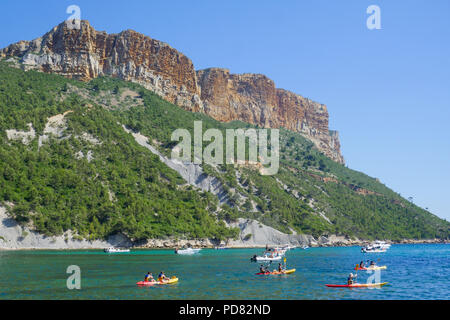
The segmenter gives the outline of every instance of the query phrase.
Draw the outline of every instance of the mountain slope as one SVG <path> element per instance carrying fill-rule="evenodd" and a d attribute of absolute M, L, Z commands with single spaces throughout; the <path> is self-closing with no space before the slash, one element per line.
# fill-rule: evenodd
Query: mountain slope
<path fill-rule="evenodd" d="M 209 206 L 218 201 L 209 194 L 192 190 L 178 174 L 159 161 L 158 157 L 135 143 L 132 137 L 123 130 L 112 113 L 73 94 L 67 95 L 63 86 L 69 83 L 61 77 L 31 72 L 26 73 L 2 66 L 0 88 L 0 125 L 1 131 L 0 158 L 0 198 L 3 203 L 12 203 L 11 215 L 20 223 L 28 224 L 37 231 L 49 235 L 61 234 L 69 229 L 77 232 L 80 237 L 96 239 L 120 232 L 135 240 L 172 236 L 196 238 L 210 237 L 220 239 L 234 235 L 235 231 L 229 229 L 210 214 Z M 28 130 L 30 122 L 37 136 L 26 145 L 21 140 L 9 139 L 5 130 Z M 49 118 L 65 113 L 65 118 L 59 124 L 59 134 L 51 134 L 46 131 Z M 46 135 L 47 139 L 38 138 Z"/>
<path fill-rule="evenodd" d="M 148 143 L 168 157 L 174 144 L 169 138 L 174 129 L 185 128 L 192 132 L 194 120 L 202 120 L 204 129 L 215 128 L 222 130 L 254 126 L 240 122 L 223 123 L 215 120 L 202 113 L 189 112 L 164 100 L 138 84 L 111 78 L 98 78 L 86 83 L 32 71 L 24 72 L 1 61 L 0 66 L 0 200 L 3 204 L 14 203 L 9 212 L 16 220 L 46 234 L 60 234 L 70 229 L 83 238 L 102 238 L 120 232 L 135 240 L 166 237 L 223 239 L 236 237 L 237 229 L 227 229 L 223 220 L 229 223 L 241 217 L 254 219 L 286 233 L 310 234 L 315 236 L 336 234 L 367 239 L 449 239 L 449 223 L 412 204 L 376 180 L 362 173 L 351 170 L 323 155 L 313 143 L 298 133 L 282 129 L 280 133 L 280 170 L 275 176 L 261 176 L 257 169 L 249 165 L 202 166 L 204 172 L 220 181 L 227 200 L 221 204 L 216 196 L 187 184 L 178 173 L 166 166 L 153 153 L 139 145 L 123 126 L 148 138 Z"/>

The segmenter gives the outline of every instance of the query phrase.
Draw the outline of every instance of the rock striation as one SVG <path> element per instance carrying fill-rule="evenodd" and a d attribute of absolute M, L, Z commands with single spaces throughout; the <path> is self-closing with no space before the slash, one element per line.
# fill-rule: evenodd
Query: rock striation
<path fill-rule="evenodd" d="M 320 151 L 337 162 L 345 163 L 340 151 L 339 137 L 337 131 L 329 131 L 328 121 L 329 117 L 326 106 L 289 91 L 277 88 L 272 80 L 261 74 L 231 74 L 227 69 L 213 68 L 196 71 L 191 60 L 183 54 L 163 42 L 156 40 L 132 30 L 127 30 L 114 35 L 101 31 L 97 31 L 84 19 L 80 24 L 80 29 L 72 29 L 64 22 L 52 29 L 43 36 L 32 41 L 21 41 L 0 50 L 0 58 L 18 58 L 24 69 L 35 69 L 45 72 L 58 74 L 83 81 L 88 81 L 99 76 L 107 75 L 138 83 L 170 102 L 190 111 L 203 112 L 220 121 L 240 120 L 267 128 L 284 128 L 301 133 L 312 141 Z"/>
<path fill-rule="evenodd" d="M 197 71 L 198 84 L 201 91 L 200 97 L 203 104 L 203 112 L 220 121 L 227 121 L 239 120 L 268 128 L 278 128 L 283 127 L 289 130 L 302 133 L 312 141 L 320 151 L 332 159 L 340 163 L 345 163 L 340 151 L 339 137 L 337 131 L 330 131 L 328 122 L 329 116 L 326 106 L 289 91 L 277 88 L 272 80 L 262 74 L 230 74 L 229 70 L 218 68 L 211 68 Z"/>
<path fill-rule="evenodd" d="M 55 27 L 43 36 L 32 41 L 21 41 L 11 45 L 0 51 L 0 57 L 19 57 L 22 63 L 26 69 L 37 69 L 45 72 L 58 74 L 84 81 L 88 81 L 99 76 L 107 75 L 139 83 L 171 102 L 193 111 L 198 111 L 200 104 L 195 70 L 191 60 L 165 43 L 151 38 L 132 30 L 127 30 L 117 34 L 109 34 L 105 32 L 97 31 L 84 19 L 80 24 L 80 29 L 70 29 L 65 22 Z"/>

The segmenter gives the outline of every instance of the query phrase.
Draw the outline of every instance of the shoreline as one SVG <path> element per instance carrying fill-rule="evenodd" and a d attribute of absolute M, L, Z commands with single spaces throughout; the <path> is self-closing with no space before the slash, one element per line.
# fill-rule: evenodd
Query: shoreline
<path fill-rule="evenodd" d="M 38 247 L 18 248 L 14 248 L 0 247 L 0 252 L 3 251 L 68 251 L 91 250 L 102 250 L 106 247 L 90 247 L 62 248 Z M 432 239 L 418 240 L 405 239 L 400 241 L 392 242 L 394 241 L 385 241 L 388 243 L 394 245 L 405 245 L 426 244 L 430 245 L 437 244 L 450 244 L 450 240 L 436 240 Z M 363 244 L 349 244 L 347 245 L 343 244 L 321 245 L 310 246 L 308 249 L 313 248 L 325 248 L 329 247 L 333 248 L 344 247 L 360 247 L 371 242 L 372 241 L 368 241 Z M 249 245 L 247 246 L 243 245 L 226 246 L 224 250 L 233 249 L 263 249 L 267 246 L 263 245 Z M 129 249 L 136 250 L 174 250 L 176 247 L 156 247 L 134 246 L 130 247 L 126 247 Z M 212 246 L 206 246 L 204 247 L 196 247 L 202 249 L 208 249 L 215 250 L 216 247 Z M 303 249 L 299 247 L 295 247 L 294 249 Z M 270 245 L 269 245 L 269 247 L 275 247 Z"/>
<path fill-rule="evenodd" d="M 173 249 L 182 247 L 203 248 L 214 248 L 222 246 L 228 248 L 250 248 L 281 247 L 287 245 L 298 247 L 308 246 L 312 248 L 317 247 L 334 247 L 365 246 L 375 240 L 367 240 L 338 235 L 323 235 L 315 238 L 311 235 L 294 233 L 286 234 L 269 226 L 262 224 L 256 220 L 239 218 L 234 222 L 228 224 L 228 226 L 239 228 L 240 232 L 238 238 L 221 241 L 206 238 L 194 239 L 180 239 L 173 237 L 162 239 L 150 239 L 139 241 L 133 241 L 123 234 L 116 234 L 102 240 L 77 239 L 75 234 L 69 230 L 61 236 L 46 236 L 18 223 L 7 215 L 6 208 L 0 205 L 0 250 L 69 250 L 104 249 L 110 247 L 120 247 L 134 249 Z M 391 244 L 418 244 L 449 243 L 450 239 L 403 239 L 394 241 L 390 240 L 384 240 Z"/>

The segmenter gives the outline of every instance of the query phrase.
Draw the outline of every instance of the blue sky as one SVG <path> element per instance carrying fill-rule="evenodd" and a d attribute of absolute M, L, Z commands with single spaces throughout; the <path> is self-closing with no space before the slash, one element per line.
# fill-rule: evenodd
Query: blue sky
<path fill-rule="evenodd" d="M 40 36 L 68 17 L 66 7 L 73 4 L 81 7 L 81 18 L 89 20 L 95 29 L 115 33 L 127 29 L 132 29 L 168 43 L 191 58 L 196 68 L 224 67 L 235 73 L 262 73 L 273 79 L 278 87 L 290 90 L 327 105 L 330 115 L 330 128 L 340 131 L 342 150 L 348 166 L 378 178 L 388 186 L 406 197 L 412 196 L 415 203 L 450 221 L 450 1 L 390 1 L 370 0 L 336 1 L 312 0 L 308 1 L 236 0 L 220 1 L 207 0 L 185 1 L 80 1 L 76 0 L 30 1 L 8 1 L 1 2 L 0 19 L 0 48 L 21 40 L 29 40 Z M 376 3 L 381 9 L 381 30 L 368 30 L 366 26 L 366 7 Z"/>

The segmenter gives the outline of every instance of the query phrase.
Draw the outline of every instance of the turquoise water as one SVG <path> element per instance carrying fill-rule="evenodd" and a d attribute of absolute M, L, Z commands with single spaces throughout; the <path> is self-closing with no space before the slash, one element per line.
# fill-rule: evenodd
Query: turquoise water
<path fill-rule="evenodd" d="M 45 251 L 41 250 L 27 251 L 0 251 L 0 299 L 450 299 L 450 245 L 393 245 L 386 253 L 374 254 L 362 254 L 359 247 L 295 249 L 287 252 L 288 268 L 297 268 L 295 274 L 279 276 L 260 276 L 254 275 L 260 265 L 249 261 L 251 255 L 260 253 L 261 249 L 202 250 L 200 254 L 189 256 L 175 255 L 172 250 L 135 250 L 130 253 L 114 254 L 106 254 L 99 250 Z M 390 284 L 380 289 L 368 289 L 326 288 L 325 283 L 344 284 L 354 265 L 364 259 L 379 260 L 378 265 L 387 265 L 388 269 L 381 272 L 381 281 L 386 281 Z M 178 284 L 150 287 L 137 287 L 135 283 L 143 279 L 144 274 L 149 271 L 155 274 L 163 269 L 168 276 L 177 275 L 180 280 Z M 69 265 L 78 265 L 81 269 L 81 290 L 69 290 L 66 286 L 67 277 L 66 270 Z M 365 282 L 369 274 L 364 271 L 358 271 L 358 282 Z"/>

